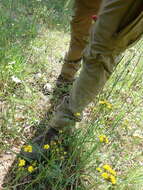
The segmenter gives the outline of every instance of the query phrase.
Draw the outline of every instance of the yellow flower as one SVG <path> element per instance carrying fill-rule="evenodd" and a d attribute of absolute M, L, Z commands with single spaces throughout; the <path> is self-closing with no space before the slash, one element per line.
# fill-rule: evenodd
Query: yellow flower
<path fill-rule="evenodd" d="M 108 138 L 106 136 L 105 141 L 105 143 L 108 144 L 109 142 Z"/>
<path fill-rule="evenodd" d="M 23 147 L 25 153 L 26 152 L 32 152 L 32 146 L 31 145 L 27 145 Z"/>
<path fill-rule="evenodd" d="M 34 170 L 34 167 L 33 166 L 29 166 L 28 169 L 28 170 L 31 174 Z"/>
<path fill-rule="evenodd" d="M 109 179 L 109 176 L 111 176 L 107 173 L 105 172 L 100 175 L 105 179 Z"/>
<path fill-rule="evenodd" d="M 103 101 L 99 101 L 99 104 L 106 105 L 108 109 L 111 109 L 112 108 L 112 104 L 111 104 L 105 100 Z"/>
<path fill-rule="evenodd" d="M 66 153 L 68 152 L 64 152 L 64 155 L 68 154 Z"/>
<path fill-rule="evenodd" d="M 21 167 L 25 166 L 26 162 L 24 159 L 20 159 L 18 165 L 20 167 Z"/>
<path fill-rule="evenodd" d="M 112 169 L 110 165 L 106 164 L 102 166 L 104 169 L 108 171 Z"/>
<path fill-rule="evenodd" d="M 116 180 L 115 176 L 111 175 L 110 174 L 109 179 L 112 184 L 116 184 L 117 180 Z"/>
<path fill-rule="evenodd" d="M 116 176 L 116 171 L 112 169 L 109 171 L 112 175 Z"/>
<path fill-rule="evenodd" d="M 79 117 L 80 115 L 81 117 L 81 114 L 77 112 L 77 113 L 74 114 L 74 115 Z"/>
<path fill-rule="evenodd" d="M 112 104 L 108 103 L 106 104 L 108 109 L 112 109 Z"/>
<path fill-rule="evenodd" d="M 108 138 L 104 135 L 99 135 L 101 136 L 98 136 L 100 142 L 105 143 L 109 143 L 109 142 Z"/>
<path fill-rule="evenodd" d="M 107 104 L 107 101 L 99 101 L 99 104 Z"/>
<path fill-rule="evenodd" d="M 100 142 L 104 142 L 104 136 L 102 135 L 100 136 L 98 136 Z"/>
<path fill-rule="evenodd" d="M 46 143 L 43 147 L 43 149 L 49 149 L 51 147 L 47 144 Z"/>
<path fill-rule="evenodd" d="M 109 171 L 109 173 L 113 174 L 111 175 L 116 175 L 116 174 L 115 170 L 112 169 L 110 165 L 106 164 L 102 166 L 104 167 L 103 168 L 108 171 Z"/>
<path fill-rule="evenodd" d="M 98 168 L 95 169 L 99 172 L 102 172 L 102 169 L 98 167 Z"/>

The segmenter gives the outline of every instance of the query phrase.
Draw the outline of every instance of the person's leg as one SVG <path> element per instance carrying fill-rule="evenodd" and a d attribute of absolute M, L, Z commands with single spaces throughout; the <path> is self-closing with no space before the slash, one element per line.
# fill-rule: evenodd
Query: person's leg
<path fill-rule="evenodd" d="M 113 36 L 118 30 L 121 23 L 125 23 L 124 26 L 128 23 L 129 18 L 126 20 L 130 11 L 135 4 L 141 5 L 141 0 L 139 0 L 136 2 L 133 0 L 106 0 L 100 13 L 99 18 L 96 23 L 91 34 L 91 38 L 90 43 L 84 52 L 83 63 L 83 68 L 81 72 L 79 77 L 74 84 L 69 101 L 70 101 L 70 108 L 72 112 L 82 112 L 85 107 L 92 101 L 101 90 L 113 71 L 114 67 L 116 64 L 117 55 L 114 55 L 115 48 L 115 42 Z M 115 52 L 118 54 L 119 52 Z"/>
<path fill-rule="evenodd" d="M 71 39 L 68 52 L 67 53 L 65 57 L 64 63 L 62 67 L 61 74 L 61 76 L 65 79 L 72 81 L 75 75 L 75 74 L 80 67 L 80 61 L 82 56 L 82 52 L 86 45 L 88 40 L 90 28 L 91 28 L 92 18 L 90 17 L 94 14 L 97 14 L 100 5 L 102 0 L 88 0 L 88 3 L 87 0 L 75 0 L 74 9 L 74 16 L 72 17 L 71 26 Z"/>
<path fill-rule="evenodd" d="M 113 69 L 116 64 L 117 57 L 114 53 L 116 49 L 116 41 L 114 37 L 118 31 L 122 22 L 124 21 L 124 27 L 128 23 L 130 19 L 126 20 L 127 16 L 134 5 L 138 4 L 136 11 L 142 2 L 142 0 L 135 1 L 133 0 L 105 0 L 102 8 L 100 11 L 99 17 L 95 24 L 91 33 L 91 38 L 90 42 L 88 46 L 84 52 L 83 63 L 83 67 L 78 79 L 75 82 L 71 91 L 70 97 L 61 104 L 57 110 L 54 117 L 51 122 L 53 127 L 59 129 L 64 127 L 68 129 L 70 122 L 73 118 L 73 115 L 81 113 L 86 106 L 93 100 L 103 87 L 109 77 L 113 73 Z"/>

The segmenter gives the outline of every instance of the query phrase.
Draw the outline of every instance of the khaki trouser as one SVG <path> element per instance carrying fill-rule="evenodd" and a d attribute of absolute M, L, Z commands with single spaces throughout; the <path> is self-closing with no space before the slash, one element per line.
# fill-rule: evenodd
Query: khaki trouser
<path fill-rule="evenodd" d="M 82 55 L 82 52 L 85 47 L 86 46 L 89 35 L 89 32 L 91 27 L 92 19 L 92 15 L 97 14 L 99 9 L 100 3 L 101 5 L 101 0 L 75 0 L 74 9 L 74 14 L 72 18 L 71 25 L 71 39 L 68 54 L 67 52 L 66 59 L 68 61 L 75 61 L 81 59 Z"/>
<path fill-rule="evenodd" d="M 97 14 L 102 0 L 75 0 L 74 7 L 73 12 L 74 10 L 74 15 L 72 16 L 71 25 L 71 39 L 68 52 L 66 53 L 64 64 L 63 64 L 61 73 L 64 78 L 69 80 L 73 80 L 74 77 L 76 72 L 77 72 L 80 67 L 80 60 L 82 56 L 82 53 L 87 43 L 89 36 L 89 32 L 91 27 L 92 21 L 92 15 L 93 15 Z"/>
<path fill-rule="evenodd" d="M 143 33 L 143 13 L 139 11 L 140 7 L 143 7 L 143 0 L 104 0 L 101 8 L 99 13 L 99 17 L 96 22 L 93 26 L 90 36 L 90 42 L 86 47 L 83 54 L 83 67 L 78 79 L 74 83 L 69 97 L 65 98 L 62 104 L 59 106 L 51 123 L 53 127 L 58 128 L 62 128 L 66 127 L 73 126 L 76 119 L 78 119 L 78 116 L 75 116 L 75 113 L 81 113 L 84 109 L 96 96 L 102 89 L 104 85 L 112 73 L 114 68 L 117 64 L 118 57 L 124 50 L 130 46 L 135 42 L 140 39 Z"/>

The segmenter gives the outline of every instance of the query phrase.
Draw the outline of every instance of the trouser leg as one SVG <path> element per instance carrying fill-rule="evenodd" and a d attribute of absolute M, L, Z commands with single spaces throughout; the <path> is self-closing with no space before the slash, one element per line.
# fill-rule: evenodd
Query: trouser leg
<path fill-rule="evenodd" d="M 68 101 L 64 102 L 60 105 L 58 110 L 53 120 L 53 127 L 58 128 L 68 127 L 68 121 L 65 126 L 64 124 L 60 123 L 60 127 L 58 124 L 59 123 L 58 118 L 59 113 L 61 114 L 59 118 L 63 120 L 66 119 L 66 121 L 73 119 L 69 117 L 78 112 L 81 113 L 86 106 L 93 100 L 103 87 L 106 82 L 112 73 L 114 68 L 116 64 L 117 55 L 114 54 L 115 46 L 115 41 L 113 37 L 120 27 L 120 24 L 124 21 L 125 26 L 129 22 L 125 19 L 126 15 L 130 12 L 131 8 L 136 2 L 133 0 L 105 0 L 103 6 L 100 11 L 99 18 L 95 24 L 91 33 L 91 37 L 89 45 L 85 48 L 83 59 L 83 67 L 78 79 L 75 82 L 71 91 Z M 136 1 L 139 2 L 143 2 L 140 0 Z M 66 108 L 68 111 L 67 113 Z"/>
<path fill-rule="evenodd" d="M 112 73 L 115 65 L 116 65 L 117 55 L 113 54 L 115 47 L 115 42 L 113 37 L 120 27 L 120 24 L 124 22 L 124 26 L 129 22 L 129 18 L 126 20 L 127 15 L 130 11 L 135 2 L 134 0 L 105 0 L 102 8 L 99 14 L 99 18 L 95 24 L 91 33 L 91 37 L 90 42 L 84 52 L 83 61 L 83 67 L 79 77 L 75 82 L 72 89 L 69 101 L 70 101 L 70 108 L 72 112 L 82 112 L 85 107 L 91 102 L 102 89 L 108 79 Z"/>
<path fill-rule="evenodd" d="M 74 16 L 72 17 L 71 26 L 71 39 L 69 49 L 65 59 L 69 61 L 75 61 L 81 59 L 83 49 L 84 49 L 87 43 L 91 26 L 92 20 L 91 16 L 94 14 L 97 14 L 101 1 L 102 0 L 89 0 L 87 4 L 86 0 L 75 0 L 74 11 Z"/>
<path fill-rule="evenodd" d="M 72 80 L 73 79 L 75 74 L 78 70 L 80 67 L 80 60 L 82 56 L 83 49 L 84 49 L 86 44 L 87 44 L 88 39 L 92 21 L 91 17 L 93 14 L 97 14 L 99 7 L 101 3 L 101 0 L 89 0 L 87 4 L 87 0 L 75 0 L 74 9 L 74 16 L 72 17 L 71 26 L 71 39 L 68 52 L 67 53 L 65 57 L 65 60 L 61 71 L 61 75 L 66 79 Z"/>

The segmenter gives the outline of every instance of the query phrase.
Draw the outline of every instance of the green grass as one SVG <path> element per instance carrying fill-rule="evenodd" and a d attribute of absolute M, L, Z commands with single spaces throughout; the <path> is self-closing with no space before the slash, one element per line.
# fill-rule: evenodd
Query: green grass
<path fill-rule="evenodd" d="M 1 1 L 1 28 L 0 32 L 1 36 L 0 42 L 1 46 L 0 61 L 1 59 L 0 70 L 0 99 L 2 102 L 3 109 L 1 117 L 2 127 L 1 126 L 2 134 L 1 140 L 3 143 L 3 138 L 11 138 L 11 136 L 19 136 L 19 132 L 21 134 L 22 127 L 14 121 L 16 114 L 18 114 L 18 117 L 24 117 L 30 121 L 29 125 L 33 123 L 39 118 L 37 115 L 36 110 L 33 111 L 33 109 L 39 109 L 35 105 L 35 101 L 37 102 L 39 98 L 39 88 L 37 92 L 38 87 L 42 86 L 49 78 L 48 74 L 51 73 L 52 67 L 54 67 L 54 63 L 51 64 L 51 60 L 47 58 L 49 56 L 55 61 L 53 62 L 58 62 L 58 58 L 61 58 L 61 55 L 57 53 L 55 55 L 55 59 L 51 57 L 54 51 L 63 47 L 56 45 L 56 47 L 51 49 L 52 45 L 58 40 L 56 43 L 60 43 L 60 36 L 62 36 L 67 29 L 67 25 L 68 21 L 62 8 L 65 2 L 60 3 L 57 1 L 51 3 L 48 1 L 41 2 L 37 1 L 18 1 Z M 17 79 L 17 77 L 22 82 L 14 82 L 13 77 Z M 42 73 L 41 78 L 35 78 L 38 77 L 38 73 Z M 65 40 L 67 35 L 65 33 Z M 37 85 L 37 88 L 33 87 Z M 68 9 L 65 10 L 68 12 Z"/>
<path fill-rule="evenodd" d="M 19 171 L 17 162 L 12 166 L 11 173 L 12 181 L 7 179 L 4 190 L 17 189 L 40 190 L 44 189 L 59 190 L 71 189 L 82 190 L 95 190 L 142 190 L 143 180 L 143 166 L 142 141 L 143 137 L 142 130 L 143 107 L 142 96 L 143 92 L 142 83 L 143 70 L 142 69 L 142 40 L 131 51 L 127 51 L 123 59 L 106 85 L 102 93 L 96 99 L 96 103 L 92 103 L 85 111 L 83 121 L 80 123 L 72 136 L 68 137 L 63 134 L 62 138 L 66 138 L 66 143 L 70 145 L 72 151 L 62 161 L 63 150 L 61 149 L 59 154 L 54 153 L 50 160 L 45 158 L 44 162 L 40 162 L 35 166 L 37 169 L 31 174 L 25 169 Z M 54 89 L 56 79 L 60 71 L 63 57 L 68 47 L 69 39 L 69 20 L 71 13 L 71 5 L 68 1 L 48 0 L 43 1 L 1 0 L 0 5 L 0 72 L 0 150 L 2 157 L 11 152 L 11 159 L 17 152 L 25 142 L 29 142 L 29 140 L 37 130 L 42 130 L 48 123 L 52 113 L 45 114 L 51 108 L 52 92 L 44 93 L 43 88 L 47 83 Z M 108 163 L 117 171 L 117 184 L 113 185 L 108 181 L 104 180 L 96 168 Z M 109 139 L 109 143 L 101 143 L 97 137 L 104 134 Z M 101 100 L 105 100 L 111 104 L 111 109 L 105 104 L 99 104 Z M 58 94 L 54 98 L 54 102 L 58 103 Z M 7 164 L 1 160 L 4 166 Z M 48 116 L 45 121 L 45 115 Z M 57 148 L 53 147 L 53 151 Z M 4 177 L 2 172 L 2 178 Z"/>

